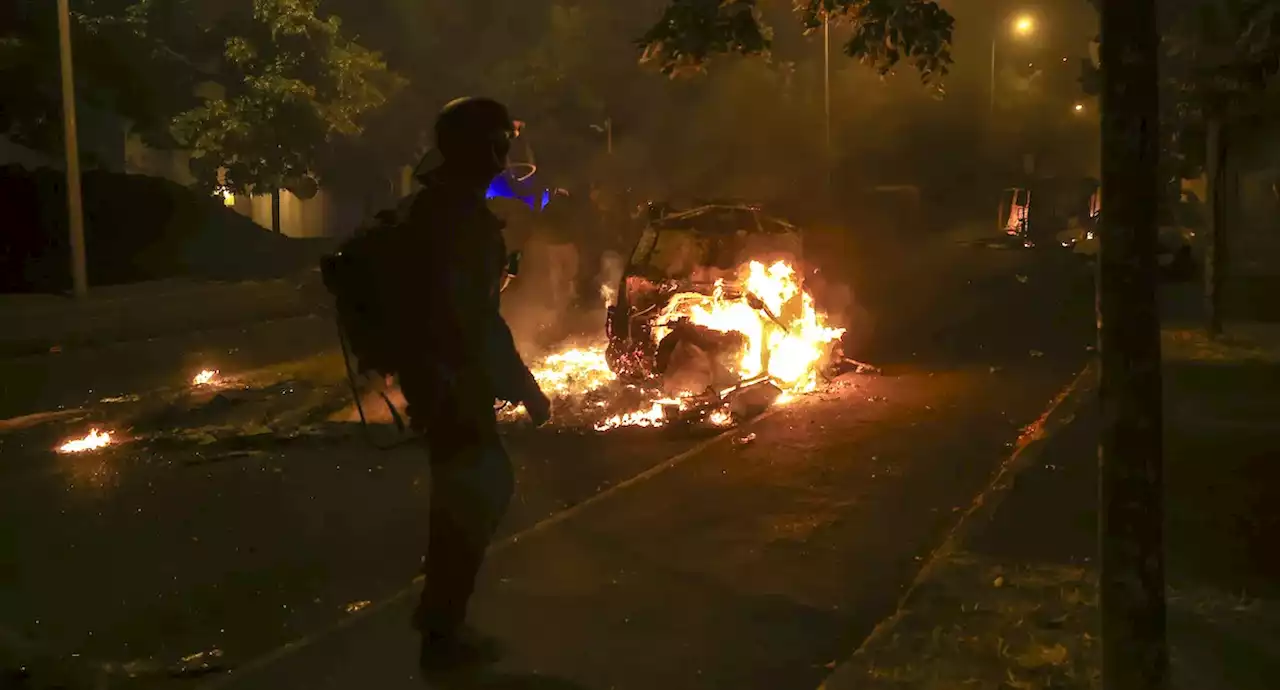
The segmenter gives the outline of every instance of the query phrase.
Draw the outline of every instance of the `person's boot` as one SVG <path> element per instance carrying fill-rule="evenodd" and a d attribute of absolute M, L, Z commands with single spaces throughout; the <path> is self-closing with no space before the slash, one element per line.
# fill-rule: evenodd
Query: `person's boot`
<path fill-rule="evenodd" d="M 502 657 L 502 647 L 497 639 L 480 633 L 468 627 L 451 634 L 424 633 L 421 638 L 419 665 L 424 674 L 428 676 L 462 670 L 472 669 L 497 662 Z"/>

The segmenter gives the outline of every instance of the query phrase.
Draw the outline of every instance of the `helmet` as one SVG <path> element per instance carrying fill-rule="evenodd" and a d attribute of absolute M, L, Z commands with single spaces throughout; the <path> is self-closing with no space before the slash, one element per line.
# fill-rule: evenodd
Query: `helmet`
<path fill-rule="evenodd" d="M 439 113 L 434 125 L 435 146 L 423 157 L 415 170 L 415 176 L 420 178 L 447 160 L 466 168 L 484 168 L 476 173 L 496 175 L 506 168 L 512 140 L 519 134 L 521 123 L 513 120 L 505 106 L 492 98 L 464 97 L 449 102 Z"/>
<path fill-rule="evenodd" d="M 510 143 L 518 134 L 518 124 L 511 117 L 507 108 L 496 100 L 485 98 L 467 97 L 457 99 L 447 104 L 438 115 L 434 127 L 436 145 L 446 159 L 458 155 L 468 155 L 483 149 L 501 149 L 503 159 L 510 148 Z"/>
<path fill-rule="evenodd" d="M 445 105 L 437 116 L 435 124 L 435 133 L 438 144 L 445 139 L 456 137 L 499 135 L 513 137 L 516 132 L 516 123 L 512 119 L 506 106 L 493 99 L 481 97 L 463 97 L 451 101 Z"/>

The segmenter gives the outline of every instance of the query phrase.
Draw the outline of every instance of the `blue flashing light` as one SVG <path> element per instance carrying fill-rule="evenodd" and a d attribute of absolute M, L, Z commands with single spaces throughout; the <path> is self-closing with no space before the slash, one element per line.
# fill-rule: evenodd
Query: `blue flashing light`
<path fill-rule="evenodd" d="M 549 191 L 544 190 L 540 206 L 535 195 L 520 195 L 513 185 L 509 175 L 503 174 L 495 178 L 488 187 L 485 195 L 486 199 L 503 198 L 517 200 L 537 211 L 544 209 L 549 201 Z"/>

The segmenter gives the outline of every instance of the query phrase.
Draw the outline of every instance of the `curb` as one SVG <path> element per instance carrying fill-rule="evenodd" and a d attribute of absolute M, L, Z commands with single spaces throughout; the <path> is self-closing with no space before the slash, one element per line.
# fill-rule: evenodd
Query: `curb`
<path fill-rule="evenodd" d="M 1084 398 L 1096 389 L 1098 366 L 1094 359 L 1050 402 L 1038 419 L 1025 427 L 1016 442 L 1014 452 L 1000 465 L 987 487 L 982 490 L 939 545 L 928 557 L 900 599 L 894 613 L 878 623 L 853 653 L 852 658 L 863 656 L 871 645 L 890 634 L 915 600 L 918 590 L 946 560 L 957 552 L 977 528 L 990 522 L 1005 498 L 1015 488 L 1018 476 L 1037 460 L 1056 433 L 1071 423 Z M 857 687 L 858 681 L 850 677 L 852 664 L 847 660 L 839 664 L 817 690 L 838 690 Z"/>
<path fill-rule="evenodd" d="M 58 354 L 70 349 L 83 350 L 113 345 L 140 342 L 179 335 L 224 330 L 307 317 L 324 315 L 326 307 L 318 305 L 293 305 L 275 309 L 257 310 L 251 313 L 233 315 L 223 318 L 206 319 L 196 324 L 177 321 L 148 328 L 133 329 L 127 334 L 119 332 L 91 332 L 69 333 L 59 337 L 46 337 L 0 341 L 0 359 L 16 359 Z"/>
<path fill-rule="evenodd" d="M 156 294 L 106 298 L 81 304 L 63 303 L 48 309 L 0 309 L 0 318 L 11 319 L 15 325 L 5 338 L 0 338 L 0 358 L 11 359 L 55 353 L 71 348 L 84 349 L 119 343 L 134 342 L 192 332 L 226 329 L 242 325 L 309 315 L 325 310 L 328 304 L 327 294 L 317 280 L 310 275 L 258 282 L 194 284 L 165 290 L 158 286 Z"/>

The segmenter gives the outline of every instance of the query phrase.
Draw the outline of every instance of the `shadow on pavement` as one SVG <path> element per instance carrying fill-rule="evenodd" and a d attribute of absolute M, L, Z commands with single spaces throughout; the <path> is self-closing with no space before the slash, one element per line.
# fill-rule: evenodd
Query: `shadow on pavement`
<path fill-rule="evenodd" d="M 584 686 L 562 678 L 533 674 L 496 674 L 483 673 L 475 676 L 451 679 L 446 681 L 428 681 L 425 685 L 429 688 L 437 688 L 441 690 L 589 690 Z"/>
<path fill-rule="evenodd" d="M 1280 366 L 1274 363 L 1221 361 L 1217 362 L 1180 362 L 1164 366 L 1167 395 L 1165 456 L 1167 491 L 1168 565 L 1173 582 L 1206 584 L 1255 596 L 1280 597 L 1280 560 L 1274 547 L 1280 534 L 1280 441 L 1274 420 L 1280 412 L 1280 397 L 1273 383 L 1280 377 Z"/>

